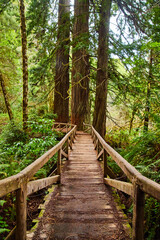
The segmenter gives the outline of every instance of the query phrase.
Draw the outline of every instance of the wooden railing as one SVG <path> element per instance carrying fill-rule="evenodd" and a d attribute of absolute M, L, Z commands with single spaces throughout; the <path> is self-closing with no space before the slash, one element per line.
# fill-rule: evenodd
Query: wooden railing
<path fill-rule="evenodd" d="M 97 159 L 102 158 L 104 165 L 104 183 L 121 191 L 126 193 L 131 196 L 132 196 L 133 200 L 133 209 L 132 232 L 132 240 L 144 240 L 144 235 L 143 231 L 144 227 L 144 213 L 145 197 L 145 193 L 146 193 L 160 201 L 160 184 L 157 183 L 147 178 L 140 173 L 119 154 L 110 146 L 109 146 L 94 128 L 90 125 L 84 123 L 84 131 L 90 131 L 92 136 L 95 147 L 97 151 Z M 123 172 L 126 175 L 130 182 L 125 182 L 114 179 L 115 175 L 107 165 L 107 155 L 110 155 L 115 162 L 116 162 Z M 107 178 L 108 175 L 111 178 Z"/>
<path fill-rule="evenodd" d="M 75 125 L 70 123 L 63 123 L 57 122 L 53 122 L 53 129 L 57 130 L 58 131 L 66 133 L 72 129 Z"/>
<path fill-rule="evenodd" d="M 54 183 L 60 182 L 61 166 L 61 158 L 62 154 L 65 158 L 68 158 L 68 147 L 72 148 L 72 144 L 74 140 L 76 132 L 76 127 L 75 125 L 60 123 L 61 127 L 65 128 L 67 133 L 59 143 L 48 151 L 19 173 L 15 175 L 2 180 L 0 180 L 0 197 L 4 196 L 11 192 L 16 191 L 16 226 L 10 233 L 6 239 L 26 240 L 26 215 L 27 196 L 50 185 Z M 42 179 L 30 181 L 37 171 L 44 166 L 44 164 L 48 162 L 50 158 L 52 158 L 58 151 L 57 168 L 57 175 L 49 177 Z M 54 127 L 57 125 L 54 123 Z M 65 149 L 63 148 L 65 145 Z"/>

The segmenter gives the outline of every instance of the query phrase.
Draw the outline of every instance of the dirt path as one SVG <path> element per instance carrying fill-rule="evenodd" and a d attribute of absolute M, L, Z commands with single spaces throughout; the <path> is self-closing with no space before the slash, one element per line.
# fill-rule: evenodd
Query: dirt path
<path fill-rule="evenodd" d="M 111 194 L 111 190 L 103 184 L 103 175 L 99 163 L 96 159 L 96 152 L 90 135 L 84 134 L 79 132 L 79 133 L 76 137 L 75 143 L 73 146 L 73 150 L 70 154 L 69 160 L 62 175 L 61 183 L 53 194 L 42 219 L 40 221 L 37 229 L 32 240 L 60 240 L 92 240 L 113 240 L 124 239 L 128 240 L 130 239 L 124 230 L 122 223 L 125 221 L 121 213 L 117 209 Z"/>

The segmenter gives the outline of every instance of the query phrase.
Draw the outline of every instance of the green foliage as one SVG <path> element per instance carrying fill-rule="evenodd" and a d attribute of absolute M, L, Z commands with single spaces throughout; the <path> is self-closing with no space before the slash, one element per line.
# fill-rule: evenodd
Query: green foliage
<path fill-rule="evenodd" d="M 8 225 L 4 219 L 2 219 L 4 218 L 0 216 L 0 234 L 11 231 L 7 228 L 8 226 Z M 4 207 L 2 206 L 7 202 L 4 200 L 0 200 L 0 206 Z"/>
<path fill-rule="evenodd" d="M 20 141 L 20 142 L 24 142 L 26 141 L 28 137 L 26 133 L 22 130 L 22 126 L 16 125 L 12 122 L 8 124 L 4 129 L 3 134 L 2 132 L 3 143 L 6 144 L 12 145 L 12 143 Z"/>
<path fill-rule="evenodd" d="M 6 7 L 10 4 L 11 0 L 1 0 L 0 3 L 0 14 L 4 11 Z"/>
<path fill-rule="evenodd" d="M 160 202 L 157 201 L 157 200 L 147 196 L 145 204 L 145 239 L 149 240 L 158 239 L 160 232 L 159 233 L 160 225 Z"/>
<path fill-rule="evenodd" d="M 2 139 L 0 145 L 0 177 L 3 178 L 17 173 L 26 167 L 52 147 L 57 144 L 57 137 L 60 137 L 56 133 L 52 131 L 53 120 L 45 119 L 41 119 L 35 122 L 36 121 L 29 122 L 29 130 L 28 137 L 18 126 L 11 124 L 5 128 L 2 134 Z M 36 177 L 40 176 L 41 177 L 45 177 L 56 160 L 56 156 L 54 156 L 37 174 Z"/>
<path fill-rule="evenodd" d="M 159 128 L 143 133 L 140 128 L 139 133 L 133 128 L 132 135 L 127 135 L 127 131 L 123 130 L 113 130 L 108 133 L 106 137 L 106 141 L 110 144 L 130 163 L 140 172 L 145 176 L 159 183 L 160 183 L 160 129 Z M 146 195 L 145 208 L 145 239 L 149 240 L 158 239 L 159 235 L 160 211 L 160 203 L 155 199 Z M 109 165 L 114 171 L 117 175 L 121 173 L 120 168 L 116 165 L 114 161 L 109 158 L 108 161 Z M 132 206 L 128 211 L 129 214 L 133 211 Z M 159 126 L 159 124 L 156 125 Z"/>
<path fill-rule="evenodd" d="M 3 206 L 6 201 L 4 200 L 0 200 L 0 206 L 2 206 L 3 208 Z"/>
<path fill-rule="evenodd" d="M 149 178 L 158 182 L 160 181 L 160 172 L 159 174 L 160 166 L 160 138 L 160 130 L 156 130 L 158 131 L 150 131 L 140 136 L 133 138 L 133 139 L 129 146 L 125 150 L 121 151 L 121 153 L 124 157 L 126 159 L 133 165 L 144 175 Z"/>

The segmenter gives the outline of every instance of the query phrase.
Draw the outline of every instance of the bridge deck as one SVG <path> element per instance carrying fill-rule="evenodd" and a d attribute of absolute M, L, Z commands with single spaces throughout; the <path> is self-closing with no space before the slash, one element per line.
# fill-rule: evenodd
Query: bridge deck
<path fill-rule="evenodd" d="M 72 239 L 77 240 L 83 239 L 84 240 L 96 240 L 105 239 L 109 240 L 116 239 L 130 239 L 123 226 L 124 221 L 123 215 L 116 207 L 110 189 L 103 184 L 103 175 L 99 163 L 96 159 L 96 152 L 90 135 L 78 132 L 73 147 L 73 151 L 70 152 L 69 160 L 65 167 L 62 174 L 61 183 L 54 192 L 47 206 L 44 214 L 39 223 L 38 227 L 33 236 L 33 240 L 57 240 L 61 239 L 72 240 Z"/>

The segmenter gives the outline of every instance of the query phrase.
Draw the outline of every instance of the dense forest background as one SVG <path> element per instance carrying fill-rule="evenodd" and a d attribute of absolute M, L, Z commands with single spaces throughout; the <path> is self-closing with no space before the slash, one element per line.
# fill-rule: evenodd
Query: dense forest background
<path fill-rule="evenodd" d="M 50 130 L 53 120 L 61 122 L 71 122 L 78 125 L 78 129 L 83 130 L 83 122 L 92 124 L 105 140 L 144 175 L 160 183 L 160 52 L 160 0 L 138 0 L 134 1 L 128 0 L 77 0 L 73 1 L 65 0 L 0 0 L 0 136 L 0 179 L 4 178 L 17 173 L 33 161 L 57 142 L 60 136 Z M 145 220 L 145 239 L 160 239 L 160 203 L 146 195 Z M 0 233 L 8 232 L 8 224 L 5 219 L 8 215 L 0 217 Z M 115 174 L 122 177 L 120 170 L 110 159 L 109 164 Z M 49 164 L 37 174 L 43 177 L 48 174 L 50 166 Z M 128 215 L 132 213 L 132 205 L 128 198 L 126 206 Z M 12 215 L 14 223 L 14 209 L 10 207 L 7 214 Z M 0 201 L 1 207 L 9 201 L 5 199 Z"/>

